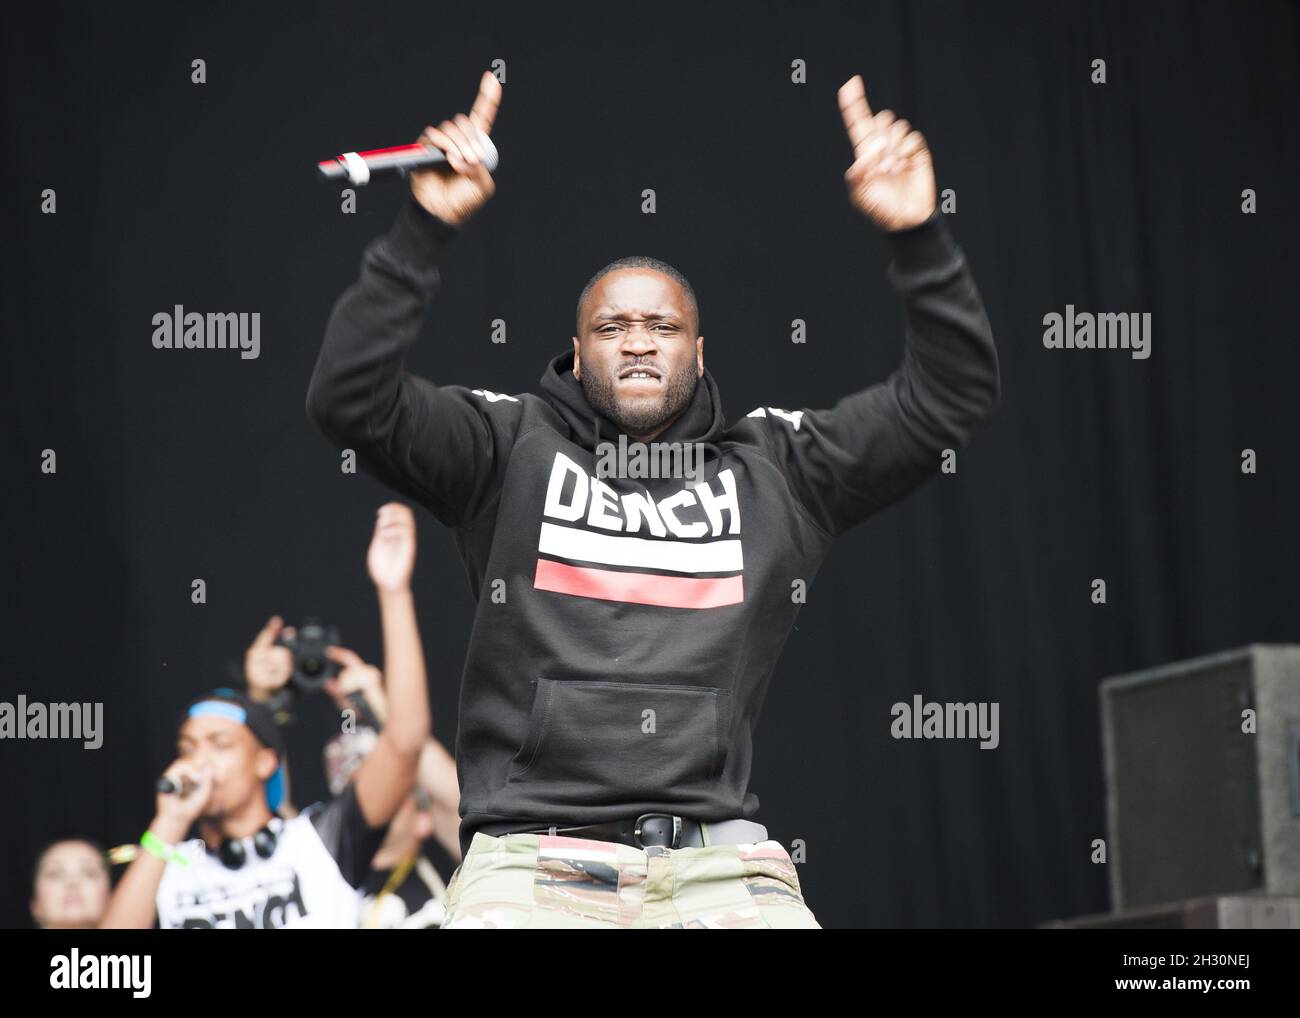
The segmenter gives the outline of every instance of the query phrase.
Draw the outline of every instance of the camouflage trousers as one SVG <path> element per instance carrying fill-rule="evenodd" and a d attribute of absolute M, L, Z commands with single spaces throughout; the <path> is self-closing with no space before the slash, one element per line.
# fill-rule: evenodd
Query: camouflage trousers
<path fill-rule="evenodd" d="M 652 846 L 642 849 L 613 842 L 536 834 L 512 834 L 496 837 L 477 832 L 447 888 L 447 913 L 441 929 L 502 928 L 821 928 L 803 899 L 794 864 L 785 849 L 773 839 L 753 844 L 679 848 Z"/>

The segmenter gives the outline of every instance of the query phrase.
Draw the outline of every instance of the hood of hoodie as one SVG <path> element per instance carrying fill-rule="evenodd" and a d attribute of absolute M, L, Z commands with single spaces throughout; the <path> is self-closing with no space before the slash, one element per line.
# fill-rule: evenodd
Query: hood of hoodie
<path fill-rule="evenodd" d="M 544 397 L 570 428 L 570 440 L 593 453 L 599 442 L 617 442 L 619 435 L 626 433 L 605 415 L 597 412 L 590 404 L 581 383 L 572 373 L 574 351 L 570 349 L 549 361 L 540 383 Z M 655 438 L 654 442 L 715 443 L 726 429 L 719 391 L 713 377 L 706 365 L 702 379 L 698 378 L 692 398 L 683 414 L 668 428 Z"/>

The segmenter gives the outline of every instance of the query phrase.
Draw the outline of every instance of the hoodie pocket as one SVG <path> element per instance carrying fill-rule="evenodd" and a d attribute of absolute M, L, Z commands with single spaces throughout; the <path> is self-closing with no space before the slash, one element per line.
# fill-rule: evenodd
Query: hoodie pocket
<path fill-rule="evenodd" d="M 610 801 L 624 801 L 630 796 L 656 798 L 672 791 L 714 782 L 724 767 L 731 710 L 730 691 L 704 686 L 538 678 L 525 742 L 512 763 L 507 780 L 554 784 L 557 791 L 595 804 L 606 794 Z"/>

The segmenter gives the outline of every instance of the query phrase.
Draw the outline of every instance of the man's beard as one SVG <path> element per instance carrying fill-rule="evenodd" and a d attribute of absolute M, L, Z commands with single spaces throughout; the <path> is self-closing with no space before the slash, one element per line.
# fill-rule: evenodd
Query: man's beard
<path fill-rule="evenodd" d="M 623 431 L 632 436 L 651 434 L 684 411 L 692 399 L 698 379 L 695 362 L 689 360 L 681 369 L 664 381 L 662 394 L 657 398 L 632 398 L 620 409 L 615 390 L 617 379 L 606 375 L 596 376 L 590 372 L 583 373 L 581 383 L 587 399 L 591 406 L 614 423 Z"/>

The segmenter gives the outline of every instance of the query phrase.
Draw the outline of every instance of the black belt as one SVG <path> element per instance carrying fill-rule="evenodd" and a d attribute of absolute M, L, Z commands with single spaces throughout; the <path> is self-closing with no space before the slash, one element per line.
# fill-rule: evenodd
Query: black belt
<path fill-rule="evenodd" d="M 672 848 L 705 847 L 700 823 L 689 818 L 665 813 L 646 813 L 633 818 L 588 825 L 563 827 L 558 825 L 502 830 L 498 833 L 489 828 L 482 828 L 485 832 L 497 836 L 511 833 L 563 835 L 576 838 L 617 842 L 638 848 L 661 846 Z M 718 822 L 704 822 L 709 827 L 711 844 L 733 843 L 726 840 L 726 831 L 738 832 L 742 841 L 761 841 L 767 838 L 766 829 L 751 821 L 737 820 Z"/>
<path fill-rule="evenodd" d="M 515 832 L 560 835 L 577 838 L 611 841 L 639 848 L 655 845 L 672 848 L 689 847 L 702 847 L 704 843 L 698 822 L 683 817 L 661 813 L 646 813 L 635 818 L 577 827 L 565 827 L 551 826 Z"/>

